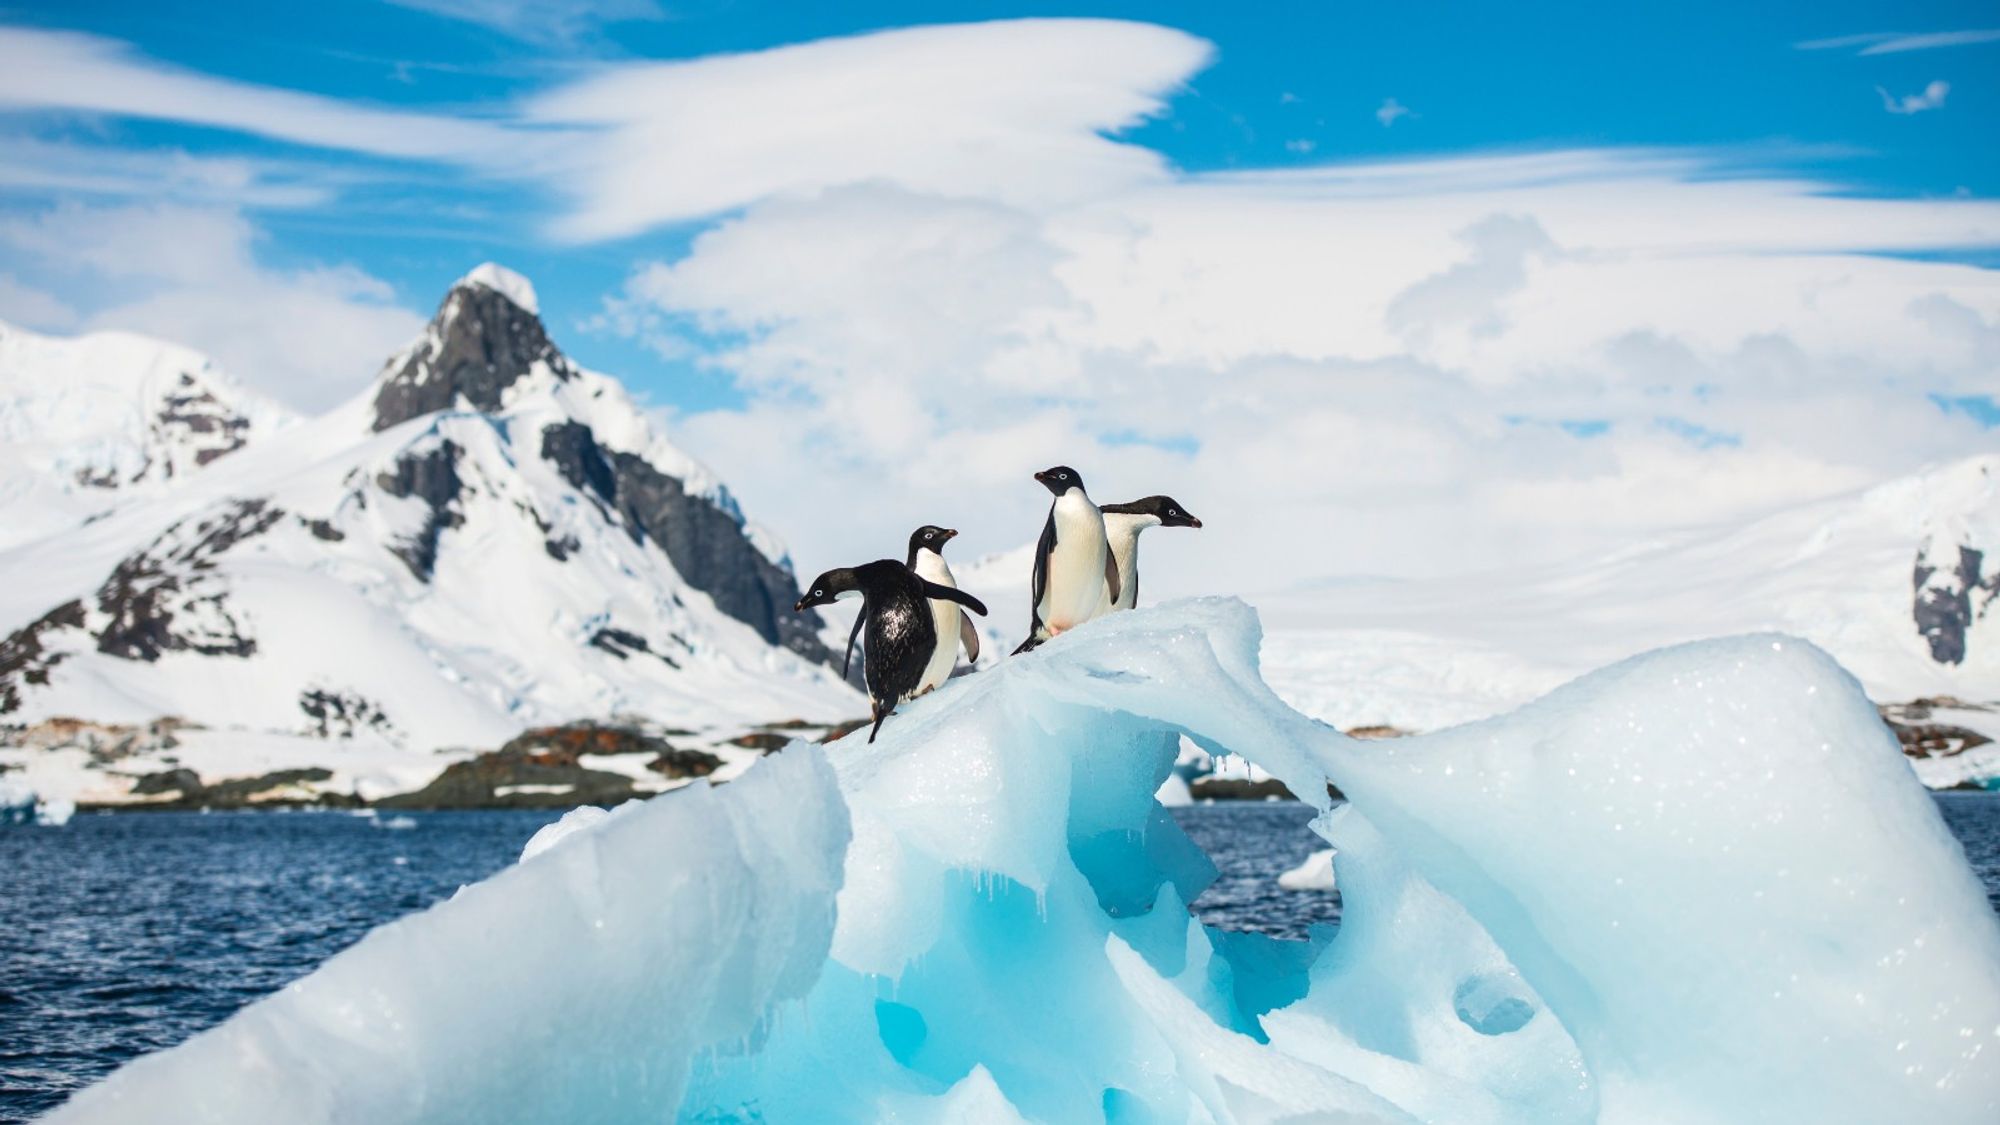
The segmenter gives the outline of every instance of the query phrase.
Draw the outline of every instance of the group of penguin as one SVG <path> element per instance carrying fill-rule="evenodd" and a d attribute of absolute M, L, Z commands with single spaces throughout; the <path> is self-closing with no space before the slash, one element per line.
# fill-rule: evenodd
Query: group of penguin
<path fill-rule="evenodd" d="M 894 707 L 938 687 L 952 674 L 961 645 L 969 662 L 977 662 L 980 646 L 977 630 L 964 610 L 984 616 L 988 609 L 976 598 L 958 589 L 942 551 L 958 531 L 927 524 L 912 533 L 905 562 L 887 559 L 827 571 L 816 578 L 794 608 L 800 611 L 856 596 L 865 602 L 848 640 L 843 676 L 852 658 L 854 643 L 864 628 L 864 678 L 871 703 L 871 744 Z M 1101 615 L 1135 607 L 1138 587 L 1137 548 L 1140 533 L 1153 526 L 1202 527 L 1202 523 L 1171 497 L 1156 495 L 1125 504 L 1096 505 L 1088 496 L 1079 472 L 1061 464 L 1033 475 L 1054 497 L 1034 555 L 1029 633 L 1015 655 Z"/>

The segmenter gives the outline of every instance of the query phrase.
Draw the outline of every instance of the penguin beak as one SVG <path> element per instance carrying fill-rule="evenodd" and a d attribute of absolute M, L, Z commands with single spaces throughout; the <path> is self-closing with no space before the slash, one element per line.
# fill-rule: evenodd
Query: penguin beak
<path fill-rule="evenodd" d="M 955 529 L 944 529 L 944 538 L 948 541 L 956 537 L 960 533 Z"/>
<path fill-rule="evenodd" d="M 1189 519 L 1191 527 L 1198 529 L 1203 527 L 1202 521 L 1197 517 L 1190 515 Z"/>
<path fill-rule="evenodd" d="M 806 610 L 807 606 L 806 600 L 802 598 L 795 604 L 795 612 L 803 612 Z"/>
<path fill-rule="evenodd" d="M 1033 475 L 1036 482 L 1046 482 L 1046 471 L 1038 471 Z"/>

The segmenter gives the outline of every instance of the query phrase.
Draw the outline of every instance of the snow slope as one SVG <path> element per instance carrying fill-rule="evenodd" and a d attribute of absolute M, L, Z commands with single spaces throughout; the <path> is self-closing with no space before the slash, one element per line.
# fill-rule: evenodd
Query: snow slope
<path fill-rule="evenodd" d="M 1266 656 L 1274 684 L 1298 705 L 1341 726 L 1381 722 L 1412 729 L 1431 729 L 1518 705 L 1575 674 L 1648 648 L 1733 632 L 1773 629 L 1804 636 L 1834 655 L 1882 702 L 1946 696 L 1979 702 L 2000 697 L 2000 454 L 1941 466 L 1849 496 L 1786 511 L 1746 524 L 1641 546 L 1618 557 L 1585 561 L 1561 573 L 1503 573 L 1433 584 L 1383 582 L 1332 587 L 1259 598 L 1274 627 Z M 1949 597 L 1963 618 L 1945 621 L 1935 604 Z M 1980 560 L 1960 574 L 1967 554 Z"/>
<path fill-rule="evenodd" d="M 171 714 L 209 728 L 324 739 L 332 758 L 365 747 L 414 755 L 435 773 L 437 749 L 495 747 L 525 727 L 629 714 L 696 731 L 790 717 L 842 719 L 861 707 L 827 662 L 819 621 L 791 613 L 797 587 L 768 535 L 749 526 L 718 480 L 659 435 L 614 379 L 573 366 L 545 336 L 525 281 L 485 266 L 451 289 L 432 324 L 352 403 L 238 451 L 140 505 L 123 506 L 86 525 L 0 553 L 0 715 L 19 725 L 67 715 L 128 724 Z"/>
<path fill-rule="evenodd" d="M 197 351 L 127 333 L 98 333 L 68 339 L 43 336 L 0 323 L 0 511 L 0 549 L 72 527 L 86 518 L 121 504 L 152 498 L 216 460 L 299 421 L 291 412 L 233 383 Z"/>
<path fill-rule="evenodd" d="M 1984 1124 L 2000 1115 L 2000 928 L 1959 848 L 1854 680 L 1809 644 L 1765 634 L 1655 652 L 1588 675 L 1519 712 L 1441 735 L 1356 742 L 1288 708 L 1258 679 L 1256 618 L 1239 602 L 1209 599 L 1118 614 L 911 704 L 872 746 L 856 735 L 823 749 L 796 745 L 719 791 L 701 786 L 578 824 L 529 859 L 428 912 L 385 926 L 305 979 L 174 1050 L 134 1062 L 52 1114 L 51 1122 L 539 1120 L 1303 1122 L 1489 1125 L 1879 1121 Z M 1252 759 L 1324 808 L 1328 781 L 1352 799 L 1315 823 L 1337 850 L 1343 926 L 1309 944 L 1206 930 L 1185 909 L 1216 871 L 1153 799 L 1183 737 Z"/>

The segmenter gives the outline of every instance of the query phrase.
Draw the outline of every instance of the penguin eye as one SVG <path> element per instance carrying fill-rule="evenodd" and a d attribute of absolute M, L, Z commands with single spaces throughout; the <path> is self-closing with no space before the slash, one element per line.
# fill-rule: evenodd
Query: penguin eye
<path fill-rule="evenodd" d="M 925 532 L 924 538 L 927 540 L 934 538 L 934 533 L 930 532 Z"/>
<path fill-rule="evenodd" d="M 1170 508 L 1168 514 L 1173 516 L 1177 516 L 1180 514 L 1178 509 Z"/>

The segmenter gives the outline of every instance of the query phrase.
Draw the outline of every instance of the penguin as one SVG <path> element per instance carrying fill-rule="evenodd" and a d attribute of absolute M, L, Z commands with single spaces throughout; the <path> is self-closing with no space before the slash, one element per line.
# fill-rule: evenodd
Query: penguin
<path fill-rule="evenodd" d="M 1107 543 L 1104 517 L 1086 493 L 1080 474 L 1067 466 L 1058 465 L 1034 475 L 1055 497 L 1035 552 L 1031 597 L 1031 621 L 1028 637 L 1014 653 L 1027 652 L 1046 640 L 1093 618 L 1106 597 L 1115 603 L 1122 593 L 1121 580 Z"/>
<path fill-rule="evenodd" d="M 955 602 L 933 599 L 930 603 L 936 630 L 936 644 L 916 694 L 922 695 L 941 685 L 952 674 L 960 646 L 964 648 L 968 662 L 976 662 L 981 652 L 977 629 Z M 956 589 L 955 577 L 942 555 L 944 545 L 958 534 L 956 530 L 927 525 L 914 531 L 909 542 L 907 565 L 919 577 L 935 585 Z"/>
<path fill-rule="evenodd" d="M 1138 588 L 1137 549 L 1140 532 L 1156 526 L 1202 528 L 1202 522 L 1171 497 L 1156 494 L 1130 503 L 1101 505 L 1100 509 L 1106 526 L 1107 542 L 1119 576 L 1119 590 L 1116 596 L 1108 596 L 1101 602 L 1096 616 L 1135 608 Z"/>
<path fill-rule="evenodd" d="M 900 561 L 885 559 L 850 568 L 836 568 L 817 577 L 795 607 L 798 613 L 858 593 L 865 601 L 860 615 L 865 621 L 864 677 L 871 700 L 872 729 L 868 742 L 873 743 L 883 722 L 899 703 L 914 696 L 937 644 L 936 625 L 930 609 L 930 599 L 950 600 L 983 616 L 988 610 L 979 600 L 966 593 L 926 581 Z"/>

